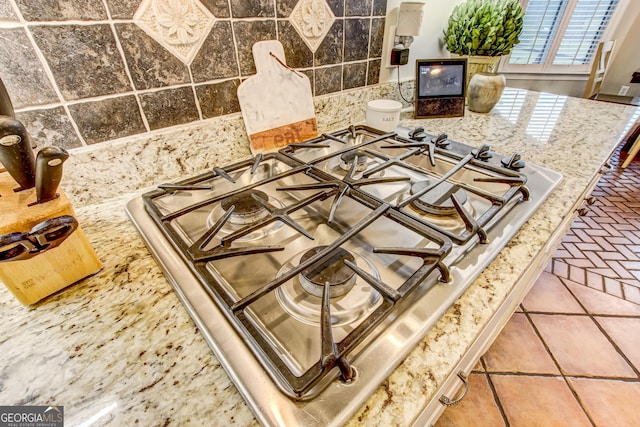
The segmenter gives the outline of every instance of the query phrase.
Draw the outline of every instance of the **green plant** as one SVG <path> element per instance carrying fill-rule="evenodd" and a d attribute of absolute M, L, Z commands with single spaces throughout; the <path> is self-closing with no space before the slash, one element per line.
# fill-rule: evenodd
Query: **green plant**
<path fill-rule="evenodd" d="M 517 0 L 468 0 L 455 7 L 449 19 L 447 28 L 444 32 L 444 41 L 449 52 L 461 55 L 490 56 L 499 56 L 509 54 L 514 46 L 520 42 L 518 38 L 523 28 L 524 11 Z"/>

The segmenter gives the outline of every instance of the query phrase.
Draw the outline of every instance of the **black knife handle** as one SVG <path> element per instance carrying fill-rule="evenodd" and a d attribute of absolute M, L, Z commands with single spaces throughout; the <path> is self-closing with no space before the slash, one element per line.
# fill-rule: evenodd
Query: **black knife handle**
<path fill-rule="evenodd" d="M 0 235 L 0 263 L 5 262 L 31 259 L 41 253 L 61 245 L 79 226 L 77 220 L 69 214 L 57 217 L 48 219 L 40 223 L 27 232 L 16 232 Z"/>
<path fill-rule="evenodd" d="M 44 203 L 58 197 L 57 190 L 62 178 L 63 167 L 63 163 L 68 159 L 69 155 L 65 149 L 59 147 L 49 146 L 41 149 L 38 153 L 36 159 L 36 193 L 37 203 Z"/>
<path fill-rule="evenodd" d="M 31 137 L 22 123 L 14 118 L 7 116 L 0 116 L 0 162 L 14 179 L 20 186 L 19 190 L 23 190 L 34 187 L 35 183 L 35 156 L 32 147 Z"/>
<path fill-rule="evenodd" d="M 21 260 L 33 258 L 38 251 L 34 243 L 29 238 L 29 234 L 26 232 L 13 232 L 0 236 L 0 262 Z"/>
<path fill-rule="evenodd" d="M 58 246 L 77 229 L 79 224 L 73 216 L 68 215 L 64 215 L 46 220 L 32 228 L 29 234 L 31 239 L 42 252 L 54 248 Z"/>
<path fill-rule="evenodd" d="M 12 117 L 10 118 L 15 118 L 15 114 L 13 106 L 11 100 L 5 87 L 1 79 L 0 80 L 0 115 L 7 116 Z"/>

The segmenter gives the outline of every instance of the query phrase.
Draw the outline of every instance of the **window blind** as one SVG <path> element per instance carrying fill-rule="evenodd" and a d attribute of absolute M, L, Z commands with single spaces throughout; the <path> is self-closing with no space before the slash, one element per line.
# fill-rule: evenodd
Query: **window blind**
<path fill-rule="evenodd" d="M 544 63 L 547 57 L 552 43 L 559 26 L 561 18 L 566 6 L 566 1 L 558 0 L 529 0 L 525 13 L 522 32 L 519 38 L 520 43 L 513 48 L 509 62 L 511 64 L 540 64 Z"/>
<path fill-rule="evenodd" d="M 513 48 L 508 64 L 559 65 L 580 65 L 589 64 L 601 39 L 612 17 L 619 0 L 528 0 L 525 12 L 524 22 L 519 44 Z"/>
<path fill-rule="evenodd" d="M 578 0 L 568 25 L 562 38 L 562 42 L 559 47 L 552 64 L 565 65 L 574 65 L 589 64 L 605 31 L 619 0 Z"/>

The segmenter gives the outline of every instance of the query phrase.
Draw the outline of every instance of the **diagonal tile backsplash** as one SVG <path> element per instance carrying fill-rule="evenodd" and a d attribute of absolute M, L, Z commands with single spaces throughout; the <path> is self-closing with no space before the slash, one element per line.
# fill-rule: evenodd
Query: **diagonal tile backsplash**
<path fill-rule="evenodd" d="M 283 44 L 288 65 L 300 70 L 310 77 L 313 92 L 316 96 L 377 84 L 379 79 L 387 0 L 0 0 L 0 76 L 13 100 L 17 118 L 23 122 L 39 146 L 52 145 L 74 148 L 239 112 L 236 90 L 241 81 L 255 73 L 251 48 L 256 41 L 278 39 Z"/>
<path fill-rule="evenodd" d="M 323 0 L 300 0 L 291 13 L 290 20 L 297 32 L 312 52 L 316 51 L 318 47 L 322 42 L 335 21 L 335 17 L 329 5 Z"/>
<path fill-rule="evenodd" d="M 134 22 L 163 47 L 183 62 L 188 65 L 201 47 L 213 25 L 215 18 L 212 13 L 197 0 L 143 0 L 134 17 Z"/>

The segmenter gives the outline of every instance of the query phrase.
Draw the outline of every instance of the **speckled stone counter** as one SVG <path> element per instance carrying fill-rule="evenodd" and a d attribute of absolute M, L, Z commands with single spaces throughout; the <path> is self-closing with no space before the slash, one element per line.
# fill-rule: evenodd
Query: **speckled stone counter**
<path fill-rule="evenodd" d="M 28 308 L 21 306 L 5 288 L 0 289 L 1 334 L 0 343 L 0 405 L 64 405 L 66 426 L 178 425 L 256 425 L 250 410 L 206 344 L 124 212 L 125 203 L 149 186 L 249 155 L 241 118 L 234 116 L 215 122 L 210 129 L 177 129 L 141 142 L 116 142 L 110 147 L 73 153 L 63 185 L 74 201 L 78 219 L 105 267 L 100 272 Z M 525 91 L 507 90 L 499 106 L 488 115 L 466 112 L 465 117 L 415 121 L 408 118 L 401 123 L 408 126 L 421 125 L 430 133 L 448 132 L 450 138 L 474 145 L 489 143 L 497 153 L 508 154 L 519 150 L 525 160 L 559 171 L 565 176 L 558 188 L 518 234 L 354 416 L 348 425 L 409 425 L 422 410 L 522 274 L 535 266 L 530 264 L 556 229 L 571 217 L 574 204 L 615 147 L 625 128 L 639 114 L 637 108 Z M 345 100 L 316 99 L 321 132 L 364 120 L 363 109 L 354 107 L 372 94 L 346 94 L 354 114 L 344 115 L 336 106 Z M 221 128 L 231 131 L 229 135 L 219 134 Z"/>

